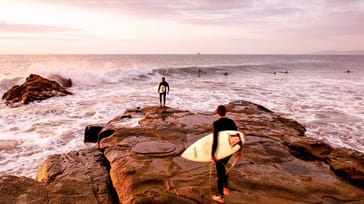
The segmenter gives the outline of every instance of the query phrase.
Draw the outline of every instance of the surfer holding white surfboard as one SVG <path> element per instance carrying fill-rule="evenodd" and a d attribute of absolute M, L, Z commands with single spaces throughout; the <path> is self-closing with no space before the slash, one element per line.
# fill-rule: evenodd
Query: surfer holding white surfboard
<path fill-rule="evenodd" d="M 218 177 L 217 183 L 218 195 L 213 196 L 212 199 L 220 203 L 224 203 L 224 196 L 229 194 L 227 170 L 226 167 L 229 160 L 233 154 L 237 153 L 237 159 L 240 160 L 242 147 L 245 142 L 244 135 L 241 131 L 237 131 L 237 127 L 234 121 L 226 117 L 226 107 L 220 104 L 215 111 L 219 119 L 213 122 L 213 132 L 199 139 L 192 144 L 182 153 L 181 157 L 191 161 L 200 162 L 209 162 L 213 161 L 215 163 Z"/>
<path fill-rule="evenodd" d="M 160 106 L 163 107 L 165 106 L 166 100 L 166 95 L 169 94 L 169 84 L 165 81 L 165 77 L 162 77 L 162 81 L 159 83 L 158 90 L 160 102 Z"/>
<path fill-rule="evenodd" d="M 213 195 L 212 199 L 220 203 L 224 203 L 224 195 L 229 195 L 228 182 L 228 176 L 226 173 L 226 166 L 228 162 L 232 155 L 226 157 L 218 160 L 215 154 L 219 144 L 217 143 L 220 141 L 219 136 L 220 131 L 232 130 L 237 131 L 237 127 L 235 123 L 232 119 L 226 117 L 226 108 L 224 105 L 220 105 L 216 108 L 215 113 L 217 114 L 218 120 L 213 122 L 213 138 L 212 142 L 211 161 L 215 162 L 217 174 L 218 180 L 217 178 L 217 183 L 218 195 Z M 240 144 L 240 150 L 237 152 L 239 160 L 241 157 L 241 149 L 242 145 L 241 136 L 238 132 L 237 134 L 237 138 L 236 144 Z"/>

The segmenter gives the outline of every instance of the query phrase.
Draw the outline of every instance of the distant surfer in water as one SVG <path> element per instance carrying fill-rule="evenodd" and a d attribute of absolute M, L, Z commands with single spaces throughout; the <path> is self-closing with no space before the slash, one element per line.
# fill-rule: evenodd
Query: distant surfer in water
<path fill-rule="evenodd" d="M 215 163 L 216 167 L 217 175 L 218 179 L 217 180 L 218 195 L 213 196 L 212 199 L 220 203 L 224 203 L 224 195 L 228 195 L 229 193 L 228 182 L 228 176 L 226 173 L 226 166 L 231 156 L 218 160 L 216 160 L 215 153 L 217 149 L 218 145 L 218 134 L 220 131 L 227 130 L 237 130 L 237 127 L 234 121 L 226 117 L 225 118 L 226 112 L 226 107 L 223 105 L 219 105 L 215 111 L 216 115 L 217 113 L 218 120 L 214 121 L 213 124 L 213 134 L 212 151 L 211 160 Z M 240 160 L 241 156 L 241 152 L 239 151 L 238 151 L 238 157 Z"/>
<path fill-rule="evenodd" d="M 158 90 L 160 102 L 160 106 L 162 107 L 163 106 L 164 108 L 166 101 L 166 95 L 169 94 L 169 84 L 165 81 L 165 77 L 162 77 L 162 81 L 159 83 Z"/>

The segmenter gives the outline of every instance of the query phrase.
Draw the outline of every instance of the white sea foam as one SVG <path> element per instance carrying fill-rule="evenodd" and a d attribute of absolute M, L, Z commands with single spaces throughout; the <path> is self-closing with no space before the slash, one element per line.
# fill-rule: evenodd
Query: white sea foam
<path fill-rule="evenodd" d="M 20 58 L 23 66 L 17 68 L 23 70 L 21 83 L 30 72 L 42 75 L 59 74 L 74 81 L 74 86 L 69 89 L 74 95 L 58 97 L 15 108 L 7 108 L 4 103 L 0 103 L 0 128 L 3 132 L 0 136 L 0 164 L 2 173 L 34 177 L 44 159 L 51 154 L 61 153 L 92 145 L 83 143 L 83 136 L 86 125 L 106 122 L 121 114 L 128 108 L 150 105 L 159 105 L 159 100 L 154 88 L 159 82 L 161 76 L 166 76 L 171 88 L 166 105 L 195 112 L 214 110 L 217 104 L 224 104 L 234 100 L 247 100 L 264 106 L 289 118 L 295 119 L 306 126 L 308 136 L 322 139 L 332 144 L 356 149 L 364 153 L 363 130 L 362 125 L 364 121 L 364 71 L 360 67 L 364 66 L 361 61 L 353 64 L 353 59 L 347 59 L 347 64 L 325 57 L 319 59 L 301 56 L 295 58 L 278 56 L 267 57 L 221 56 L 211 56 L 200 60 L 194 56 L 110 56 L 53 56 L 49 57 Z M 8 69 L 6 77 L 0 79 L 0 93 L 5 92 L 13 83 L 19 84 L 19 71 L 15 71 L 13 77 Z M 125 122 L 126 126 L 136 126 L 137 120 Z M 348 65 L 354 72 L 350 74 L 345 73 Z M 279 73 L 287 69 L 289 74 Z M 197 69 L 201 70 L 199 78 Z M 338 67 L 332 68 L 336 62 Z M 328 62 L 330 68 L 325 68 Z"/>

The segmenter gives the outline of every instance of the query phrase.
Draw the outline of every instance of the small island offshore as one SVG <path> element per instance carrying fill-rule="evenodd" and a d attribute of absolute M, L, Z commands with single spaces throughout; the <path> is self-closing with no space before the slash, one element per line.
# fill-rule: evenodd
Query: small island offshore
<path fill-rule="evenodd" d="M 215 193 L 215 172 L 210 163 L 201 163 L 189 161 L 180 157 L 183 151 L 192 143 L 212 131 L 211 122 L 216 118 L 213 112 L 195 113 L 170 107 L 147 106 L 132 109 L 111 118 L 109 122 L 102 124 L 90 124 L 85 127 L 84 142 L 96 144 L 94 146 L 62 154 L 50 155 L 39 169 L 37 179 L 7 175 L 0 176 L 0 203 L 135 203 L 211 203 L 211 195 Z M 354 150 L 335 147 L 318 140 L 305 136 L 306 127 L 293 120 L 284 118 L 262 106 L 243 100 L 237 100 L 226 104 L 229 117 L 235 120 L 238 127 L 245 135 L 246 142 L 243 148 L 243 159 L 229 169 L 229 185 L 232 193 L 225 198 L 225 203 L 237 204 L 246 203 L 322 203 L 326 204 L 337 203 L 346 203 L 355 204 L 364 203 L 364 154 Z M 41 100 L 54 96 L 62 96 L 70 93 L 61 85 L 56 82 L 37 75 L 31 75 L 26 82 L 3 95 L 12 96 L 9 106 L 19 103 L 24 96 L 29 96 L 24 104 L 31 103 L 30 99 Z M 140 119 L 137 127 L 125 127 L 121 124 L 133 119 Z M 53 84 L 54 90 L 49 89 L 49 83 Z M 31 89 L 26 85 L 31 83 Z"/>

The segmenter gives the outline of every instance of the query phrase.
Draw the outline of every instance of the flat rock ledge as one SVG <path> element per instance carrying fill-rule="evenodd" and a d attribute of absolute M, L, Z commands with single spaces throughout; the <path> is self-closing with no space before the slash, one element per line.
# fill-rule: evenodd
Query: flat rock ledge
<path fill-rule="evenodd" d="M 211 124 L 217 117 L 211 112 L 197 113 L 165 107 L 151 106 L 128 111 L 104 124 L 88 125 L 85 130 L 85 142 L 96 142 L 98 147 L 76 151 L 61 155 L 51 155 L 43 164 L 39 172 L 37 181 L 26 177 L 0 176 L 0 203 L 141 203 L 212 203 L 211 196 L 216 193 L 215 168 L 211 163 L 199 163 L 186 160 L 180 157 L 185 148 L 198 139 L 211 132 Z M 308 203 L 339 204 L 343 203 L 358 204 L 364 203 L 364 155 L 357 151 L 333 147 L 323 142 L 304 136 L 305 128 L 294 120 L 284 118 L 259 105 L 244 101 L 235 101 L 226 105 L 229 117 L 235 120 L 239 130 L 245 133 L 246 143 L 243 148 L 243 159 L 239 161 L 234 157 L 228 167 L 230 195 L 226 197 L 225 203 L 235 204 L 266 203 L 295 204 Z M 123 127 L 123 122 L 140 117 L 139 127 Z"/>

